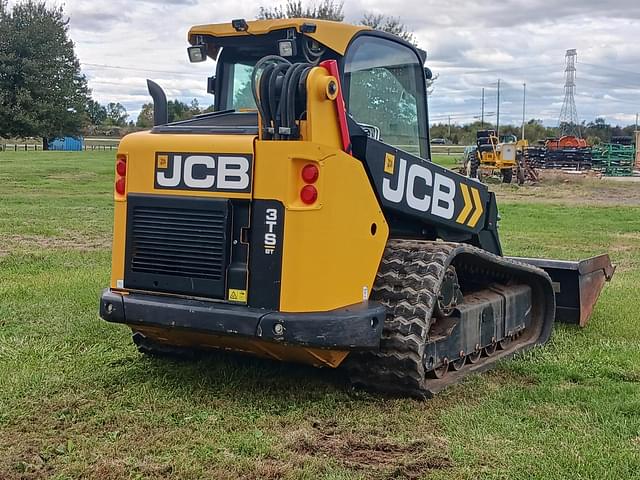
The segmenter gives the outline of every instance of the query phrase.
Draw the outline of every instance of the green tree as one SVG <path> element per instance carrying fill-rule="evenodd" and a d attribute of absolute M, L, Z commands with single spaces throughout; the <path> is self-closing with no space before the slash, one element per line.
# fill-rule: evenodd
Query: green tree
<path fill-rule="evenodd" d="M 410 31 L 407 28 L 398 17 L 390 17 L 380 14 L 365 14 L 360 23 L 366 26 L 395 35 L 412 44 L 417 45 L 414 34 Z"/>
<path fill-rule="evenodd" d="M 260 7 L 257 17 L 259 19 L 299 18 L 312 18 L 336 21 L 344 21 L 343 2 L 337 2 L 333 0 L 322 0 L 320 3 L 310 2 L 305 5 L 301 0 L 288 0 L 285 4 L 269 7 Z"/>
<path fill-rule="evenodd" d="M 195 115 L 202 113 L 199 103 L 194 97 L 189 105 L 179 100 L 171 100 L 167 102 L 168 121 L 173 122 L 190 119 Z M 144 103 L 136 121 L 136 126 L 142 128 L 151 128 L 153 125 L 153 119 L 154 111 L 152 103 Z"/>
<path fill-rule="evenodd" d="M 199 104 L 198 100 L 195 98 L 190 102 L 189 112 L 191 116 L 194 116 L 199 114 L 202 113 Z"/>
<path fill-rule="evenodd" d="M 86 110 L 87 115 L 89 119 L 91 125 L 97 126 L 98 125 L 102 125 L 105 121 L 107 117 L 107 111 L 105 107 L 93 99 L 89 99 L 87 103 Z"/>
<path fill-rule="evenodd" d="M 123 105 L 118 102 L 110 102 L 106 108 L 107 115 L 106 124 L 114 126 L 118 126 L 122 127 L 127 125 L 128 114 L 126 109 Z"/>
<path fill-rule="evenodd" d="M 136 126 L 142 128 L 149 128 L 153 127 L 153 116 L 154 114 L 153 103 L 145 103 L 142 107 L 136 122 Z"/>
<path fill-rule="evenodd" d="M 168 121 L 173 122 L 187 119 L 192 117 L 189 105 L 179 100 L 169 100 L 167 104 L 168 116 Z"/>
<path fill-rule="evenodd" d="M 39 136 L 43 138 L 43 148 L 47 149 L 50 138 L 79 134 L 87 121 L 85 111 L 88 101 L 88 89 L 86 79 L 81 73 L 79 62 L 74 52 L 74 45 L 68 36 L 68 21 L 61 6 L 47 6 L 44 1 L 27 0 L 8 7 L 6 0 L 0 0 L 0 136 L 16 137 Z"/>
<path fill-rule="evenodd" d="M 297 18 L 315 18 L 340 22 L 344 20 L 343 2 L 338 2 L 331 0 L 324 0 L 320 3 L 310 2 L 305 5 L 302 0 L 289 0 L 284 4 L 279 5 L 272 7 L 260 7 L 257 19 Z M 390 17 L 380 14 L 365 14 L 359 23 L 363 25 L 395 35 L 417 46 L 416 40 L 414 35 L 398 17 Z M 433 89 L 433 84 L 438 77 L 437 73 L 431 79 L 427 80 L 427 87 L 428 93 L 432 93 Z"/>

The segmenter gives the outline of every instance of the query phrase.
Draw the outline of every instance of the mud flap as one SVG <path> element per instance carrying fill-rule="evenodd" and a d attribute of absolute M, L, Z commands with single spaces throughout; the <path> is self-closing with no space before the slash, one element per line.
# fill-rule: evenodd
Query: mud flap
<path fill-rule="evenodd" d="M 512 260 L 530 264 L 545 270 L 552 279 L 555 293 L 556 305 L 556 313 L 555 318 L 557 322 L 577 324 L 583 327 L 587 324 L 600 293 L 605 283 L 611 279 L 616 268 L 612 263 L 607 253 L 587 259 L 575 262 L 558 260 L 514 257 L 506 257 Z"/>

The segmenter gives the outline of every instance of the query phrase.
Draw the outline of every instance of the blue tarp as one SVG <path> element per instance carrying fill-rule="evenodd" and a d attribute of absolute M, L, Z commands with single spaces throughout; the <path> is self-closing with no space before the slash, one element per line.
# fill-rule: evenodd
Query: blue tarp
<path fill-rule="evenodd" d="M 81 137 L 76 138 L 72 137 L 66 137 L 54 139 L 49 141 L 49 150 L 70 151 L 79 151 L 83 150 L 83 138 Z"/>

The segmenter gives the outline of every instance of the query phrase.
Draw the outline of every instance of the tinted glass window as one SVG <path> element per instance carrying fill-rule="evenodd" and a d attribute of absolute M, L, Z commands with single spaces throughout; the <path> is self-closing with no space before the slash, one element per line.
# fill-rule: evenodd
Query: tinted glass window
<path fill-rule="evenodd" d="M 416 54 L 409 48 L 393 41 L 365 35 L 357 38 L 349 48 L 345 62 L 345 79 L 348 86 L 347 100 L 349 112 L 358 123 L 370 126 L 369 131 L 379 133 L 381 141 L 415 154 L 420 155 L 422 145 L 426 144 L 425 105 L 425 97 L 422 65 Z"/>
<path fill-rule="evenodd" d="M 242 63 L 229 64 L 233 71 L 232 105 L 229 107 L 237 110 L 242 109 L 256 109 L 255 103 L 251 89 L 251 77 L 255 63 L 248 64 Z"/>

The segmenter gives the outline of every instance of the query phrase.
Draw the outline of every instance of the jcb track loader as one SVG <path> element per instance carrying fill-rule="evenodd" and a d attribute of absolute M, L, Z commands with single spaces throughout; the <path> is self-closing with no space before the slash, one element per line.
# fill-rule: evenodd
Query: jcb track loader
<path fill-rule="evenodd" d="M 580 262 L 504 258 L 498 235 L 498 210 L 494 196 L 485 185 L 430 162 L 424 52 L 396 37 L 363 27 L 304 18 L 196 26 L 188 34 L 190 60 L 216 59 L 215 75 L 208 79 L 208 92 L 215 92 L 215 112 L 168 124 L 165 95 L 158 85 L 148 82 L 154 102 L 154 129 L 126 136 L 119 146 L 116 165 L 112 284 L 101 296 L 100 315 L 107 321 L 128 324 L 141 352 L 162 354 L 206 348 L 228 349 L 281 360 L 333 367 L 344 365 L 355 384 L 424 398 L 466 375 L 491 367 L 498 360 L 548 341 L 554 320 L 584 324 L 604 284 L 614 272 L 607 255 Z"/>

